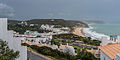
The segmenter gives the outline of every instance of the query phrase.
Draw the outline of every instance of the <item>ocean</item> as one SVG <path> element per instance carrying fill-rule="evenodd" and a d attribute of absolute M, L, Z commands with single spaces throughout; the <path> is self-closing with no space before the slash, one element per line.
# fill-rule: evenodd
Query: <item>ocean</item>
<path fill-rule="evenodd" d="M 109 38 L 109 36 L 113 36 L 120 35 L 120 24 L 89 24 L 89 28 L 85 28 L 84 27 L 83 32 L 87 37 L 91 37 L 92 39 L 96 39 L 101 40 L 102 36 L 105 36 Z"/>

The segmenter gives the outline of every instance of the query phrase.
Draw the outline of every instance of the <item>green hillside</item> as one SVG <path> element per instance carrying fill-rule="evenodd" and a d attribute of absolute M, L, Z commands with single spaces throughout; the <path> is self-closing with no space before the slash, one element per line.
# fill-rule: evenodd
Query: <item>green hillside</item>
<path fill-rule="evenodd" d="M 39 25 L 43 24 L 56 25 L 60 25 L 69 27 L 78 26 L 83 26 L 88 27 L 88 25 L 80 21 L 67 20 L 61 19 L 34 19 L 30 20 L 25 21 L 31 24 L 41 24 Z"/>
<path fill-rule="evenodd" d="M 80 21 L 67 20 L 61 19 L 33 19 L 31 20 L 30 20 L 25 21 L 29 24 L 39 24 L 39 25 L 43 24 L 56 25 L 60 25 L 70 27 L 79 26 L 83 26 L 88 27 L 88 25 Z M 8 20 L 8 23 L 11 24 L 15 24 L 20 22 L 22 21 L 14 20 Z"/>

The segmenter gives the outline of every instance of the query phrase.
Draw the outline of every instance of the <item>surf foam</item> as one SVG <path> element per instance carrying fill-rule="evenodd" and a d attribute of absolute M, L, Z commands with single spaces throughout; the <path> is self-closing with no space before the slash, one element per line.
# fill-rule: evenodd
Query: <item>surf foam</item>
<path fill-rule="evenodd" d="M 104 36 L 108 37 L 108 40 L 109 38 L 110 37 L 106 35 L 101 33 L 97 33 L 96 31 L 92 31 L 92 29 L 96 28 L 94 26 L 93 28 L 90 24 L 89 27 L 90 28 L 83 28 L 83 32 L 85 35 L 85 36 L 93 38 L 91 39 L 94 40 L 101 40 L 103 36 Z"/>

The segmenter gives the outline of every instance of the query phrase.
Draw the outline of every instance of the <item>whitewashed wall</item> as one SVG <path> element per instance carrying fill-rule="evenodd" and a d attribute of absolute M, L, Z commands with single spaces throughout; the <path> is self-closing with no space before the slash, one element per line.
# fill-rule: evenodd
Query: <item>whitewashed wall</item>
<path fill-rule="evenodd" d="M 8 42 L 8 47 L 9 45 L 10 49 L 13 49 L 15 51 L 19 51 L 20 53 L 20 57 L 15 60 L 27 60 L 27 47 L 21 46 L 21 40 L 18 38 L 13 37 L 13 31 L 8 31 L 7 28 L 7 18 L 0 18 L 0 39 L 4 40 L 4 41 Z"/>
<path fill-rule="evenodd" d="M 5 42 L 7 39 L 7 18 L 0 18 L 0 39 L 4 39 Z"/>
<path fill-rule="evenodd" d="M 105 37 L 102 37 L 102 41 L 101 46 L 103 46 L 107 45 L 109 41 L 107 37 L 103 36 Z"/>
<path fill-rule="evenodd" d="M 100 51 L 100 60 L 113 60 L 111 58 L 106 55 L 103 51 Z"/>
<path fill-rule="evenodd" d="M 120 60 L 120 54 L 116 54 L 116 56 L 115 60 Z"/>

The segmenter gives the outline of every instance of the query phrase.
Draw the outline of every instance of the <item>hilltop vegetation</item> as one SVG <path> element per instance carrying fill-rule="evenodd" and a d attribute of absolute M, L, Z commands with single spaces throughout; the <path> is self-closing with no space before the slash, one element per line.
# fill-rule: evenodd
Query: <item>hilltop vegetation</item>
<path fill-rule="evenodd" d="M 36 31 L 40 33 L 47 32 L 51 32 L 47 30 L 44 30 L 40 29 L 40 28 L 42 24 L 55 25 L 55 28 L 68 27 L 69 27 L 72 32 L 73 28 L 73 27 L 77 26 L 88 27 L 88 25 L 80 21 L 64 20 L 62 19 L 34 19 L 30 20 L 24 21 L 25 22 L 28 24 L 21 24 L 22 21 L 14 20 L 8 20 L 8 28 L 9 30 L 13 30 L 20 33 L 21 34 L 22 34 L 27 30 Z M 30 24 L 34 24 L 34 26 L 30 26 Z"/>
<path fill-rule="evenodd" d="M 42 25 L 42 24 L 55 25 L 61 25 L 67 27 L 81 26 L 88 27 L 88 25 L 80 21 L 67 20 L 61 19 L 33 19 L 32 20 L 28 20 L 24 21 L 27 22 L 29 24 L 37 24 Z M 10 24 L 14 24 L 19 22 L 23 22 L 21 21 L 13 20 L 9 20 L 8 23 Z"/>
<path fill-rule="evenodd" d="M 16 24 L 21 22 L 22 21 L 14 20 L 8 20 L 8 24 Z"/>
<path fill-rule="evenodd" d="M 84 23 L 80 21 L 74 21 L 70 20 L 58 19 L 35 19 L 31 20 L 25 21 L 32 24 L 43 24 L 56 25 L 60 25 L 68 27 L 79 26 L 83 26 L 88 27 L 87 24 Z"/>
<path fill-rule="evenodd" d="M 13 25 L 8 25 L 8 29 L 11 30 L 13 30 L 20 33 L 21 34 L 25 34 L 23 33 L 27 31 L 25 30 L 35 31 L 40 32 L 38 33 L 51 32 L 50 30 L 46 30 L 40 29 L 40 26 L 36 25 L 35 26 L 23 25 L 15 24 L 11 24 Z"/>

